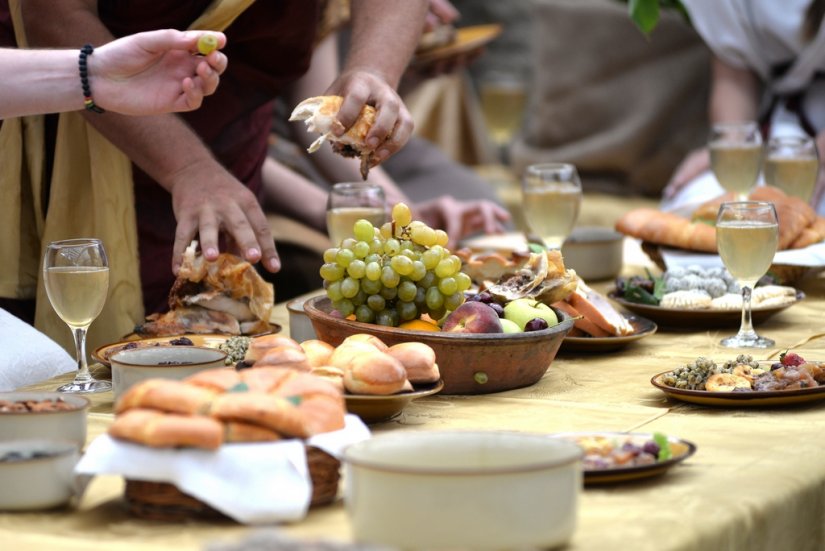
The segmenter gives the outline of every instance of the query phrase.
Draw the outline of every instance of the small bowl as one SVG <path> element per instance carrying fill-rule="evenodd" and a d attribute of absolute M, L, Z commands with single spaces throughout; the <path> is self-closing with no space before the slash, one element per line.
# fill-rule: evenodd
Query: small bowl
<path fill-rule="evenodd" d="M 493 549 L 546 548 L 558 546 L 568 541 L 575 530 L 579 495 L 582 485 L 581 450 L 572 442 L 536 434 L 496 431 L 444 432 L 437 431 L 386 434 L 354 444 L 345 449 L 345 502 L 355 541 L 414 549 Z"/>
<path fill-rule="evenodd" d="M 459 333 L 407 330 L 337 318 L 330 314 L 333 308 L 330 299 L 324 296 L 310 298 L 304 305 L 304 309 L 311 320 L 319 339 L 337 347 L 346 337 L 356 333 L 367 333 L 377 337 L 390 346 L 401 342 L 418 341 L 429 345 L 434 351 L 444 385 L 441 394 L 484 394 L 528 386 L 537 382 L 549 368 L 565 336 L 573 324 L 572 318 L 555 309 L 560 322 L 556 325 L 540 331 L 517 333 Z"/>
<path fill-rule="evenodd" d="M 42 440 L 17 440 L 0 443 L 0 511 L 21 511 L 47 509 L 66 504 L 74 494 L 73 473 L 74 468 L 79 459 L 79 450 L 74 442 Z M 8 460 L 9 454 L 20 454 L 27 456 L 33 453 L 44 454 L 39 457 L 30 457 L 26 459 Z"/>
<path fill-rule="evenodd" d="M 287 302 L 287 307 L 289 314 L 289 332 L 292 339 L 300 343 L 306 340 L 316 339 L 317 337 L 311 321 L 304 311 L 304 303 L 306 299 L 294 299 Z"/>
<path fill-rule="evenodd" d="M 612 279 L 620 274 L 623 264 L 623 235 L 609 228 L 599 227 L 577 227 L 565 241 L 561 249 L 566 267 L 574 269 L 579 276 L 586 281 L 592 281 Z"/>
<path fill-rule="evenodd" d="M 62 401 L 71 406 L 70 410 L 44 411 L 0 412 L 0 442 L 25 439 L 64 440 L 73 442 L 79 449 L 85 445 L 87 433 L 87 411 L 90 405 L 89 400 L 83 397 L 71 394 L 54 392 L 5 392 L 0 394 L 0 401 L 16 402 L 27 401 Z"/>
<path fill-rule="evenodd" d="M 154 347 L 123 350 L 110 357 L 112 371 L 113 391 L 116 400 L 131 386 L 145 379 L 156 378 L 183 379 L 193 374 L 206 369 L 222 367 L 226 367 L 225 360 L 228 355 L 225 351 L 213 348 L 190 346 L 154 346 Z"/>

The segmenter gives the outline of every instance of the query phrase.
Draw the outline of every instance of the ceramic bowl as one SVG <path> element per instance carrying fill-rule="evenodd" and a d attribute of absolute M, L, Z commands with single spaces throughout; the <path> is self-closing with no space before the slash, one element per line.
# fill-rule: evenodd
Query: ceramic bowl
<path fill-rule="evenodd" d="M 540 331 L 507 334 L 477 333 L 457 333 L 408 330 L 365 323 L 338 318 L 331 315 L 332 307 L 331 301 L 325 295 L 309 299 L 303 306 L 311 321 L 319 338 L 337 347 L 346 337 L 356 333 L 366 333 L 374 335 L 390 346 L 401 342 L 416 341 L 425 343 L 433 348 L 444 385 L 441 394 L 483 394 L 528 386 L 537 382 L 550 366 L 565 336 L 573 324 L 573 319 L 556 309 L 560 322 L 556 325 Z"/>
<path fill-rule="evenodd" d="M 80 448 L 85 445 L 87 432 L 87 411 L 90 405 L 89 400 L 81 396 L 55 392 L 0 392 L 0 402 L 54 402 L 61 401 L 71 408 L 66 410 L 48 411 L 14 411 L 0 412 L 0 442 L 25 439 L 64 440 L 70 441 Z"/>
<path fill-rule="evenodd" d="M 183 379 L 202 370 L 221 367 L 226 367 L 225 362 L 227 355 L 225 351 L 212 348 L 192 346 L 157 346 L 153 347 L 123 350 L 110 357 L 112 372 L 113 389 L 116 400 L 130 387 L 144 379 L 155 378 Z"/>
<path fill-rule="evenodd" d="M 579 495 L 582 485 L 581 450 L 572 442 L 535 434 L 496 431 L 450 432 L 435 431 L 384 434 L 352 445 L 345 450 L 345 503 L 355 541 L 409 549 L 511 549 L 556 547 L 568 541 L 575 530 Z"/>
<path fill-rule="evenodd" d="M 562 253 L 566 267 L 574 269 L 579 276 L 586 281 L 595 281 L 615 278 L 621 271 L 623 264 L 623 235 L 609 228 L 599 227 L 577 227 L 565 241 L 562 247 Z"/>
<path fill-rule="evenodd" d="M 47 509 L 66 504 L 74 494 L 72 472 L 79 459 L 79 450 L 74 442 L 43 440 L 16 440 L 0 444 L 0 511 L 18 511 Z"/>
<path fill-rule="evenodd" d="M 299 343 L 307 340 L 316 339 L 317 337 L 311 321 L 304 311 L 304 305 L 305 299 L 300 298 L 291 300 L 287 303 L 287 307 L 289 314 L 289 329 L 290 337 Z"/>

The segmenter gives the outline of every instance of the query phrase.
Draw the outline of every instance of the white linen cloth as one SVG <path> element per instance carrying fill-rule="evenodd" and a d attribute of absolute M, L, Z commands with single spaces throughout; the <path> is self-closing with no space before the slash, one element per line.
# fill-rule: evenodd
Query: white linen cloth
<path fill-rule="evenodd" d="M 3 309 L 0 309 L 0 348 L 3 352 L 3 361 L 0 367 L 0 391 L 9 391 L 76 370 L 76 362 L 63 348 L 44 334 Z"/>
<path fill-rule="evenodd" d="M 117 440 L 103 434 L 91 443 L 75 469 L 76 481 L 81 493 L 94 475 L 113 474 L 132 479 L 172 483 L 184 492 L 206 503 L 240 523 L 251 524 L 266 524 L 295 521 L 303 519 L 309 508 L 312 489 L 307 464 L 304 441 L 294 439 L 270 443 L 229 444 L 214 451 L 194 449 L 159 449 Z M 347 414 L 345 429 L 313 436 L 306 441 L 306 445 L 317 447 L 340 460 L 344 447 L 370 437 L 370 431 L 358 416 Z"/>

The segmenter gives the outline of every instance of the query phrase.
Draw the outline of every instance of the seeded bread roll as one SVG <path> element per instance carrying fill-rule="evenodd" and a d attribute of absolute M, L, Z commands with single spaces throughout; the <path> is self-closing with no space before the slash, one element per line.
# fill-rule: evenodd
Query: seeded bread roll
<path fill-rule="evenodd" d="M 407 380 L 406 371 L 400 362 L 386 353 L 374 351 L 370 353 L 358 355 L 351 360 L 344 369 L 344 385 L 347 391 L 354 394 L 383 395 L 395 394 L 403 390 Z"/>
<path fill-rule="evenodd" d="M 220 422 L 208 417 L 171 414 L 149 409 L 135 408 L 118 415 L 110 427 L 108 432 L 112 437 L 142 444 L 153 447 L 193 447 L 207 449 L 216 449 L 223 443 L 224 427 Z"/>
<path fill-rule="evenodd" d="M 407 378 L 412 384 L 424 384 L 437 382 L 440 378 L 440 374 L 436 361 L 436 357 L 435 353 L 431 347 L 424 343 L 418 342 L 404 342 L 389 347 L 387 353 L 401 363 L 405 369 Z"/>
<path fill-rule="evenodd" d="M 192 414 L 190 415 L 201 414 L 209 410 L 211 403 L 217 394 L 215 391 L 209 389 L 187 384 L 181 381 L 166 379 L 148 379 L 129 388 L 118 401 L 115 410 L 117 414 L 133 408 L 150 408 L 173 413 Z"/>

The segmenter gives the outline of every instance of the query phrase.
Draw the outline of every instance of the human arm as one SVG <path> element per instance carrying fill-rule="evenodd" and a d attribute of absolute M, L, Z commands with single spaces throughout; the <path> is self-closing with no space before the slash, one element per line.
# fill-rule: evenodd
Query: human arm
<path fill-rule="evenodd" d="M 86 113 L 87 121 L 119 148 L 136 164 L 170 193 L 177 224 L 173 252 L 173 272 L 179 268 L 183 251 L 195 235 L 199 236 L 204 255 L 209 261 L 218 257 L 218 232 L 223 231 L 231 237 L 244 258 L 252 262 L 262 259 L 267 270 L 276 271 L 281 267 L 268 224 L 256 197 L 215 159 L 207 147 L 181 119 L 173 115 L 157 115 L 146 117 L 128 117 L 110 113 L 102 115 Z M 79 48 L 82 43 L 105 44 L 114 38 L 97 15 L 97 0 L 28 0 L 22 4 L 22 13 L 29 42 L 34 46 Z"/>
<path fill-rule="evenodd" d="M 199 107 L 204 97 L 213 93 L 227 64 L 226 56 L 217 51 L 204 58 L 191 55 L 203 31 L 184 33 L 172 29 L 132 35 L 109 43 L 97 49 L 87 58 L 90 87 L 97 105 L 109 111 L 136 115 L 192 110 Z M 0 49 L 0 71 L 9 78 L 0 79 L 0 118 L 84 109 L 78 69 L 79 50 L 26 50 Z M 220 48 L 227 41 L 222 33 L 212 33 L 218 38 Z"/>

